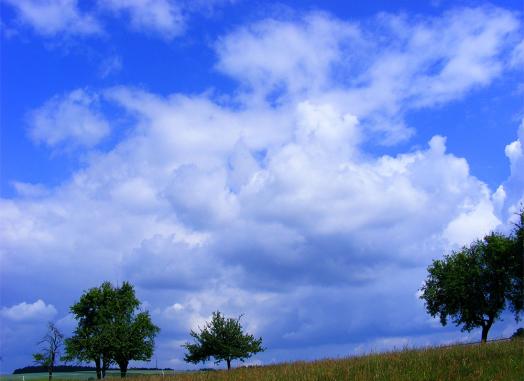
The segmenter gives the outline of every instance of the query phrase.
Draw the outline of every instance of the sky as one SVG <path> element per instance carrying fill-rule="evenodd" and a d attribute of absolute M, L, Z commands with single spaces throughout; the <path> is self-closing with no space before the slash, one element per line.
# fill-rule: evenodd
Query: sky
<path fill-rule="evenodd" d="M 0 373 L 28 365 L 49 320 L 69 336 L 76 324 L 68 309 L 88 289 L 105 281 L 133 283 L 140 301 L 160 329 L 152 362 L 144 365 L 188 369 L 181 344 L 217 310 L 241 320 L 246 331 L 261 337 L 267 350 L 247 362 L 259 364 L 355 355 L 368 352 L 480 339 L 480 332 L 463 333 L 453 325 L 444 326 L 427 314 L 419 295 L 429 263 L 492 231 L 508 232 L 524 198 L 524 25 L 522 1 L 357 1 L 99 0 L 4 0 L 0 2 L 1 74 L 0 99 L 1 144 L 0 159 Z M 510 313 L 492 327 L 491 337 L 508 337 L 518 328 Z"/>

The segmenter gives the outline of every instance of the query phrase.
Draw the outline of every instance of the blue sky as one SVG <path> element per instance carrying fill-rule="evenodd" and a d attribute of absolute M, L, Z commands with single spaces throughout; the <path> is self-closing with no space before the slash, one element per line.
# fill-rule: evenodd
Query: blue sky
<path fill-rule="evenodd" d="M 252 360 L 260 363 L 348 355 L 396 347 L 430 345 L 478 337 L 478 332 L 463 335 L 457 327 L 442 327 L 427 315 L 417 295 L 429 262 L 493 230 L 506 231 L 524 198 L 524 72 L 523 16 L 520 1 L 454 1 L 294 2 L 146 0 L 76 1 L 72 0 L 2 0 L 1 5 L 1 52 L 0 301 L 2 373 L 27 364 L 50 319 L 69 334 L 75 325 L 67 310 L 83 291 L 106 281 L 130 280 L 161 330 L 155 355 L 159 365 L 185 369 L 181 344 L 189 339 L 188 331 L 203 323 L 217 308 L 232 317 L 244 313 L 246 329 L 262 337 L 268 350 Z M 507 336 L 517 328 L 510 315 L 494 326 L 492 336 Z"/>

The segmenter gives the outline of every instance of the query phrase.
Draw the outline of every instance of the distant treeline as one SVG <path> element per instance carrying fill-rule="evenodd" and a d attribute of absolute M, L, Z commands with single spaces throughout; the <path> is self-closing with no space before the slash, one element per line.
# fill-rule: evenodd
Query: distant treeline
<path fill-rule="evenodd" d="M 69 365 L 55 365 L 53 372 L 66 372 L 89 371 L 96 371 L 96 368 L 91 366 Z M 21 368 L 14 370 L 13 374 L 38 373 L 48 371 L 47 367 L 43 366 L 28 366 Z M 130 370 L 156 370 L 160 371 L 163 370 L 167 370 L 172 371 L 172 368 L 155 368 L 135 367 L 131 367 Z M 112 368 L 108 369 L 117 371 L 119 368 Z"/>

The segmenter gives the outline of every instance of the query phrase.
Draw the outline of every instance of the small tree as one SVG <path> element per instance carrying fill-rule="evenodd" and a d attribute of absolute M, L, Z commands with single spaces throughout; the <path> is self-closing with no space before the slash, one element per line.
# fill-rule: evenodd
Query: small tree
<path fill-rule="evenodd" d="M 52 376 L 55 362 L 59 356 L 62 349 L 64 337 L 63 335 L 56 327 L 53 322 L 48 322 L 48 331 L 46 334 L 38 344 L 41 346 L 41 352 L 33 354 L 34 362 L 38 364 L 47 368 L 48 372 L 48 379 L 52 381 Z"/>
<path fill-rule="evenodd" d="M 508 304 L 513 311 L 517 320 L 522 309 L 522 294 L 518 297 L 516 287 L 520 287 L 518 277 L 523 275 L 517 270 L 519 254 L 515 250 L 515 235 L 508 237 L 498 234 L 492 234 L 451 255 L 445 256 L 443 260 L 435 260 L 428 268 L 428 276 L 422 289 L 421 297 L 425 302 L 427 312 L 433 317 L 438 316 L 442 325 L 446 325 L 449 318 L 456 326 L 462 326 L 462 331 L 470 331 L 475 328 L 482 327 L 481 341 L 486 342 L 489 330 Z"/>
<path fill-rule="evenodd" d="M 230 318 L 225 318 L 219 311 L 215 311 L 210 322 L 206 323 L 205 327 L 198 333 L 192 330 L 190 334 L 194 339 L 194 343 L 187 343 L 182 346 L 188 351 L 185 356 L 185 362 L 195 363 L 208 361 L 212 356 L 217 364 L 225 360 L 228 370 L 231 369 L 231 361 L 237 359 L 243 362 L 246 359 L 257 353 L 264 351 L 262 347 L 262 338 L 255 339 L 253 335 L 244 334 L 240 321 L 242 314 L 238 319 Z"/>

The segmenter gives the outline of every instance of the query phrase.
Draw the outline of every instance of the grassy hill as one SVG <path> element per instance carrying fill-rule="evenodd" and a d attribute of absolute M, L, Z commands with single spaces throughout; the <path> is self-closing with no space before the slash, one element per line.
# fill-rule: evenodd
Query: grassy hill
<path fill-rule="evenodd" d="M 483 380 L 524 381 L 524 339 L 494 342 L 485 344 L 461 345 L 413 350 L 407 350 L 340 359 L 329 359 L 310 362 L 296 362 L 276 365 L 233 369 L 232 371 L 220 371 L 171 374 L 167 376 L 130 374 L 132 381 L 332 381 L 348 381 L 395 380 L 453 381 L 462 380 L 479 381 Z M 40 373 L 41 377 L 25 377 L 30 381 L 47 379 L 46 374 Z M 21 375 L 13 375 L 1 380 L 22 380 Z M 66 378 L 80 380 L 76 377 L 66 377 L 58 372 L 54 379 L 62 379 Z M 117 371 L 110 376 L 118 376 Z"/>
<path fill-rule="evenodd" d="M 178 375 L 169 377 L 169 381 L 202 381 L 206 380 L 229 381 L 335 381 L 360 380 L 364 381 L 375 380 L 403 380 L 446 381 L 465 380 L 478 381 L 483 380 L 524 381 L 524 340 L 514 340 L 488 343 L 484 345 L 463 345 L 415 350 L 408 350 L 341 359 L 330 359 L 311 362 L 299 362 L 250 368 L 241 368 L 230 371 L 204 372 Z M 163 381 L 158 376 L 147 377 L 148 381 Z"/>

